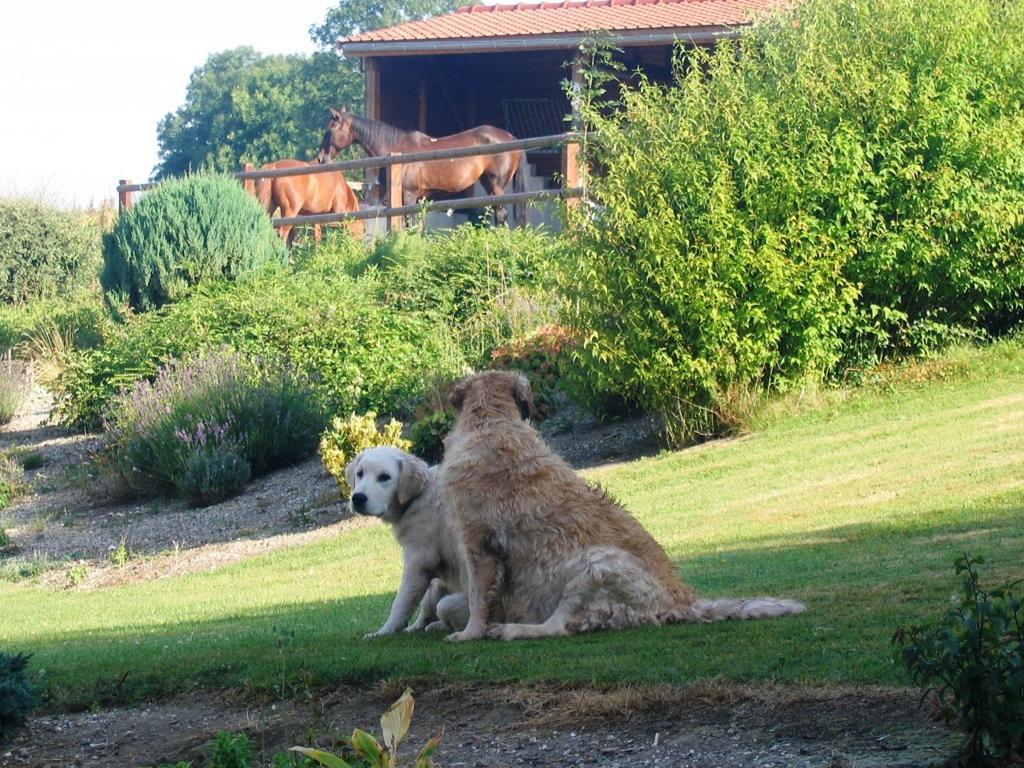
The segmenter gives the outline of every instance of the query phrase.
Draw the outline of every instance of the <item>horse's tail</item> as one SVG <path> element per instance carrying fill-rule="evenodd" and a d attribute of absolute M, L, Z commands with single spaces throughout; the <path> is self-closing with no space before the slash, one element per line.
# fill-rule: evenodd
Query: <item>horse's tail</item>
<path fill-rule="evenodd" d="M 526 153 L 523 149 L 520 153 L 518 166 L 513 176 L 513 182 L 512 186 L 513 192 L 526 192 L 525 180 L 525 176 L 528 170 Z M 516 227 L 524 227 L 526 224 L 526 201 L 520 201 L 513 204 L 513 211 Z"/>
<path fill-rule="evenodd" d="M 276 207 L 272 201 L 272 188 L 273 178 L 260 178 L 257 182 L 257 199 L 269 215 L 272 216 Z"/>

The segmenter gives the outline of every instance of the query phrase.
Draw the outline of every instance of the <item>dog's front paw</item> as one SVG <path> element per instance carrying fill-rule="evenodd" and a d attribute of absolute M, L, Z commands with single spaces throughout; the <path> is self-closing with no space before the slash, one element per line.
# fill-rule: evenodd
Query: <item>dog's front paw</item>
<path fill-rule="evenodd" d="M 385 636 L 389 635 L 394 634 L 396 630 L 386 626 L 385 626 L 374 632 L 364 635 L 364 639 L 371 639 Z"/>
<path fill-rule="evenodd" d="M 506 639 L 504 629 L 505 625 L 501 624 L 493 624 L 488 626 L 486 633 L 486 637 L 495 640 L 502 640 Z"/>
<path fill-rule="evenodd" d="M 401 631 L 408 634 L 419 632 L 424 630 L 424 627 L 418 624 L 414 624 L 406 627 Z"/>
<path fill-rule="evenodd" d="M 471 640 L 480 639 L 485 636 L 485 631 L 468 628 L 462 631 L 449 634 L 445 639 L 450 642 L 461 642 Z"/>

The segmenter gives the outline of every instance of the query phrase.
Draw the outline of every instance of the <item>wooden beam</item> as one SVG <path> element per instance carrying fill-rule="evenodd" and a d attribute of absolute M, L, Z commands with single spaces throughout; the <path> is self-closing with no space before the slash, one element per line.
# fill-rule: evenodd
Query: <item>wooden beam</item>
<path fill-rule="evenodd" d="M 247 178 L 243 180 L 243 188 L 249 193 L 255 197 L 256 195 L 256 180 Z M 242 170 L 244 172 L 251 172 L 255 170 L 254 164 L 250 163 L 244 163 Z"/>
<path fill-rule="evenodd" d="M 427 83 L 425 79 L 421 78 L 418 84 L 418 130 L 422 132 L 427 132 Z"/>
<path fill-rule="evenodd" d="M 129 190 L 119 189 L 119 212 L 124 212 L 131 209 L 133 202 L 133 192 Z M 133 185 L 130 179 L 121 179 L 119 182 L 119 187 L 125 187 Z"/>
<path fill-rule="evenodd" d="M 403 206 L 403 186 L 402 182 L 403 166 L 399 164 L 390 165 L 388 172 L 389 181 L 388 185 L 389 207 L 396 208 Z M 394 231 L 402 229 L 404 225 L 404 215 L 389 216 L 389 230 Z M 392 153 L 393 156 L 401 153 Z"/>
<path fill-rule="evenodd" d="M 371 57 L 365 60 L 365 95 L 364 114 L 368 117 L 375 120 L 381 120 L 381 76 L 378 58 Z M 364 173 L 364 188 L 363 201 L 369 203 L 381 203 L 381 192 L 380 183 L 381 173 L 380 169 L 367 168 Z"/>

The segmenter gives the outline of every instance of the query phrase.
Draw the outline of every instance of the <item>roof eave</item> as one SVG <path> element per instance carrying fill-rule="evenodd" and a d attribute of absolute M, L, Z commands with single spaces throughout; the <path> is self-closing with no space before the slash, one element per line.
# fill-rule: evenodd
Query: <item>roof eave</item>
<path fill-rule="evenodd" d="M 340 38 L 336 45 L 343 56 L 361 58 L 376 56 L 407 56 L 421 54 L 446 54 L 574 49 L 599 31 L 595 31 L 549 35 L 534 35 L 506 37 L 426 40 L 348 42 Z M 653 30 L 612 31 L 606 39 L 616 46 L 666 45 L 680 42 L 695 45 L 708 45 L 723 39 L 738 37 L 743 26 L 715 26 Z"/>

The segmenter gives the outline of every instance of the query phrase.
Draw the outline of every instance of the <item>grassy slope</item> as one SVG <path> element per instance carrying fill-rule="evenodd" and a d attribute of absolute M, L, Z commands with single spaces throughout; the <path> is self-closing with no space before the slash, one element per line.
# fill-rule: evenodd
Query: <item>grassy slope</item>
<path fill-rule="evenodd" d="M 932 369 L 942 376 L 926 383 L 904 382 L 782 419 L 753 435 L 591 473 L 640 518 L 677 561 L 685 578 L 709 595 L 769 594 L 799 597 L 811 606 L 807 615 L 782 620 L 625 631 L 546 641 L 451 645 L 434 636 L 361 640 L 384 619 L 400 571 L 397 548 L 384 527 L 360 530 L 327 542 L 280 552 L 208 573 L 87 593 L 49 591 L 0 583 L 0 648 L 35 652 L 34 665 L 58 704 L 74 706 L 205 686 L 250 685 L 261 688 L 331 680 L 425 675 L 469 679 L 681 682 L 707 677 L 888 684 L 902 681 L 890 660 L 889 639 L 896 625 L 934 615 L 951 590 L 954 555 L 966 548 L 989 558 L 988 579 L 1024 575 L 1024 347 L 1004 343 L 984 352 L 965 352 Z"/>

